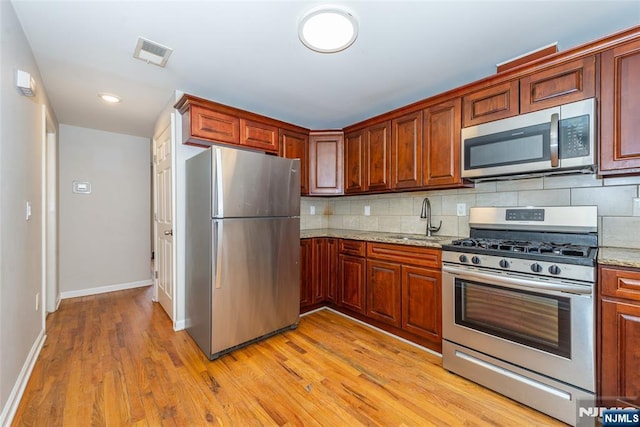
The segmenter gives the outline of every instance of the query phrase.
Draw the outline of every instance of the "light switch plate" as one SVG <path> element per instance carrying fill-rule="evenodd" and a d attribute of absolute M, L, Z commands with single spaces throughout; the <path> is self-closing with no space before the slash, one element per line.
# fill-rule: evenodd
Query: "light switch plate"
<path fill-rule="evenodd" d="M 310 215 L 315 215 L 315 207 L 314 205 L 310 205 Z"/>
<path fill-rule="evenodd" d="M 369 205 L 365 205 L 364 208 L 364 215 L 366 216 L 370 216 L 371 214 L 370 206 Z"/>
<path fill-rule="evenodd" d="M 635 216 L 640 216 L 640 198 L 633 198 L 633 206 L 632 215 Z"/>
<path fill-rule="evenodd" d="M 457 206 L 457 216 L 465 216 L 466 214 L 466 204 L 464 203 L 458 203 Z"/>

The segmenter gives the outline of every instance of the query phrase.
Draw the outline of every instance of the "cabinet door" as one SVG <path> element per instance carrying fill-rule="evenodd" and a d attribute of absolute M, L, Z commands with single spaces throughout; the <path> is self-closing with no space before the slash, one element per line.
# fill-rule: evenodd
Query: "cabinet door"
<path fill-rule="evenodd" d="M 462 126 L 466 127 L 504 118 L 511 117 L 519 114 L 519 80 L 513 80 L 483 89 L 482 89 L 467 95 L 463 99 L 463 122 Z"/>
<path fill-rule="evenodd" d="M 600 380 L 600 395 L 603 399 L 602 405 L 619 407 L 640 406 L 640 345 L 640 305 L 603 300 L 601 306 L 601 330 L 602 336 L 600 358 L 602 362 Z"/>
<path fill-rule="evenodd" d="M 300 159 L 300 171 L 301 195 L 305 195 L 308 194 L 308 153 L 308 135 L 284 129 L 280 129 L 279 133 L 280 139 L 280 156 L 285 158 L 294 159 Z"/>
<path fill-rule="evenodd" d="M 402 270 L 402 329 L 432 341 L 439 347 L 441 346 L 442 321 L 441 316 L 441 272 L 437 270 L 403 265 Z"/>
<path fill-rule="evenodd" d="M 318 303 L 324 301 L 326 295 L 329 278 L 327 243 L 325 238 L 313 238 L 313 245 L 312 286 L 312 303 Z"/>
<path fill-rule="evenodd" d="M 322 133 L 311 133 L 309 139 L 309 193 L 314 195 L 343 194 L 343 132 L 324 132 Z"/>
<path fill-rule="evenodd" d="M 196 105 L 192 105 L 189 112 L 183 113 L 183 133 L 190 130 L 190 134 L 183 135 L 183 141 L 189 141 L 193 138 L 215 142 L 220 142 L 238 144 L 239 140 L 240 129 L 238 117 L 214 111 L 204 107 Z M 206 143 L 198 144 L 192 141 L 192 145 L 199 145 L 206 146 L 211 145 Z M 188 120 L 190 126 L 184 126 Z"/>
<path fill-rule="evenodd" d="M 599 270 L 600 286 L 600 291 L 601 295 L 606 296 L 635 300 L 640 302 L 640 270 L 636 269 L 612 268 L 613 267 L 600 266 Z"/>
<path fill-rule="evenodd" d="M 313 271 L 312 264 L 313 266 L 313 245 L 312 247 L 313 239 L 300 239 L 300 246 L 301 250 L 300 255 L 300 307 L 302 308 L 312 304 L 312 285 L 313 279 L 312 275 Z"/>
<path fill-rule="evenodd" d="M 602 174 L 629 173 L 636 173 L 640 172 L 640 108 L 640 41 L 635 41 L 607 50 L 601 54 L 600 101 L 600 162 L 599 169 Z"/>
<path fill-rule="evenodd" d="M 370 126 L 365 130 L 366 138 L 365 152 L 366 166 L 365 173 L 366 175 L 365 190 L 370 191 L 377 191 L 391 189 L 391 141 L 390 137 L 391 129 L 391 123 L 387 121 L 380 124 Z"/>
<path fill-rule="evenodd" d="M 461 184 L 461 169 L 460 142 L 461 102 L 460 97 L 428 108 L 423 111 L 424 124 L 423 173 L 423 185 L 429 187 L 452 186 Z"/>
<path fill-rule="evenodd" d="M 391 166 L 392 182 L 391 184 L 394 189 L 404 189 L 420 187 L 422 183 L 422 112 L 417 111 L 396 119 L 392 120 L 392 140 L 393 138 L 391 157 L 392 164 Z"/>
<path fill-rule="evenodd" d="M 594 56 L 589 56 L 531 74 L 520 79 L 520 114 L 535 111 L 585 99 L 595 97 L 595 84 L 596 78 L 595 73 L 596 65 Z"/>
<path fill-rule="evenodd" d="M 340 274 L 339 285 L 340 285 L 339 298 L 339 305 L 343 307 L 365 315 L 365 288 L 366 272 L 365 259 L 348 255 L 339 255 Z"/>
<path fill-rule="evenodd" d="M 277 127 L 263 123 L 244 119 L 240 119 L 240 144 L 253 148 L 277 153 L 279 144 L 278 131 Z"/>
<path fill-rule="evenodd" d="M 400 264 L 386 262 L 374 260 L 367 260 L 367 316 L 380 321 L 397 327 L 401 327 L 401 268 Z"/>
<path fill-rule="evenodd" d="M 327 248 L 327 252 L 328 272 L 329 270 L 328 279 L 326 297 L 327 300 L 334 303 L 338 303 L 338 269 L 338 254 L 339 246 L 338 239 L 332 238 L 326 238 Z"/>
<path fill-rule="evenodd" d="M 344 149 L 344 194 L 358 193 L 366 191 L 365 176 L 365 143 L 363 130 L 345 134 Z"/>

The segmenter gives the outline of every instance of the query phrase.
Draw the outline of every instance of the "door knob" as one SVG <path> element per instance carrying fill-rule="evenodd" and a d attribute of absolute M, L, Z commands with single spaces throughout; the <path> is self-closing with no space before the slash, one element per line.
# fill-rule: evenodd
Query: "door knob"
<path fill-rule="evenodd" d="M 165 230 L 164 233 L 164 235 L 168 236 L 172 236 L 173 235 L 173 231 L 171 230 Z"/>

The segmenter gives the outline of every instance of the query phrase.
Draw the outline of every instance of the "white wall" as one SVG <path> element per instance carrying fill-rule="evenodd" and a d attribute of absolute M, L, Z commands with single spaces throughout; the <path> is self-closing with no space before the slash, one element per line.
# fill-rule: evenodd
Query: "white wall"
<path fill-rule="evenodd" d="M 40 299 L 40 308 L 36 311 L 36 295 L 42 292 L 42 138 L 43 132 L 42 107 L 43 103 L 51 112 L 36 62 L 10 2 L 5 0 L 0 1 L 0 208 L 0 425 L 10 424 L 34 362 L 44 341 L 44 332 L 42 318 L 42 295 Z M 36 96 L 32 98 L 22 96 L 15 87 L 15 72 L 19 69 L 29 72 L 36 81 Z M 25 220 L 25 204 L 28 200 L 32 205 L 32 215 L 29 221 Z"/>
<path fill-rule="evenodd" d="M 62 299 L 151 284 L 150 211 L 150 139 L 66 125 L 60 125 L 59 140 L 59 225 L 59 283 Z M 72 192 L 73 180 L 91 183 L 91 194 L 77 194 Z"/>

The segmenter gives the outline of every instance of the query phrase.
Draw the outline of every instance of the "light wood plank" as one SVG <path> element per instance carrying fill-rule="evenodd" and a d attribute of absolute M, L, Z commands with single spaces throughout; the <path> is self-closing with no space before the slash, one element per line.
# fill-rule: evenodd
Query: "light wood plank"
<path fill-rule="evenodd" d="M 13 426 L 131 425 L 135 426 L 264 425 L 320 426 L 367 425 L 390 426 L 413 425 L 427 426 L 464 425 L 487 426 L 539 425 L 550 426 L 564 424 L 444 370 L 438 357 L 331 311 L 324 310 L 303 317 L 298 328 L 238 350 L 215 361 L 208 361 L 186 332 L 173 332 L 170 320 L 159 305 L 151 302 L 152 288 L 142 288 L 63 301 L 59 310 L 47 319 L 48 336 L 14 420 Z"/>

